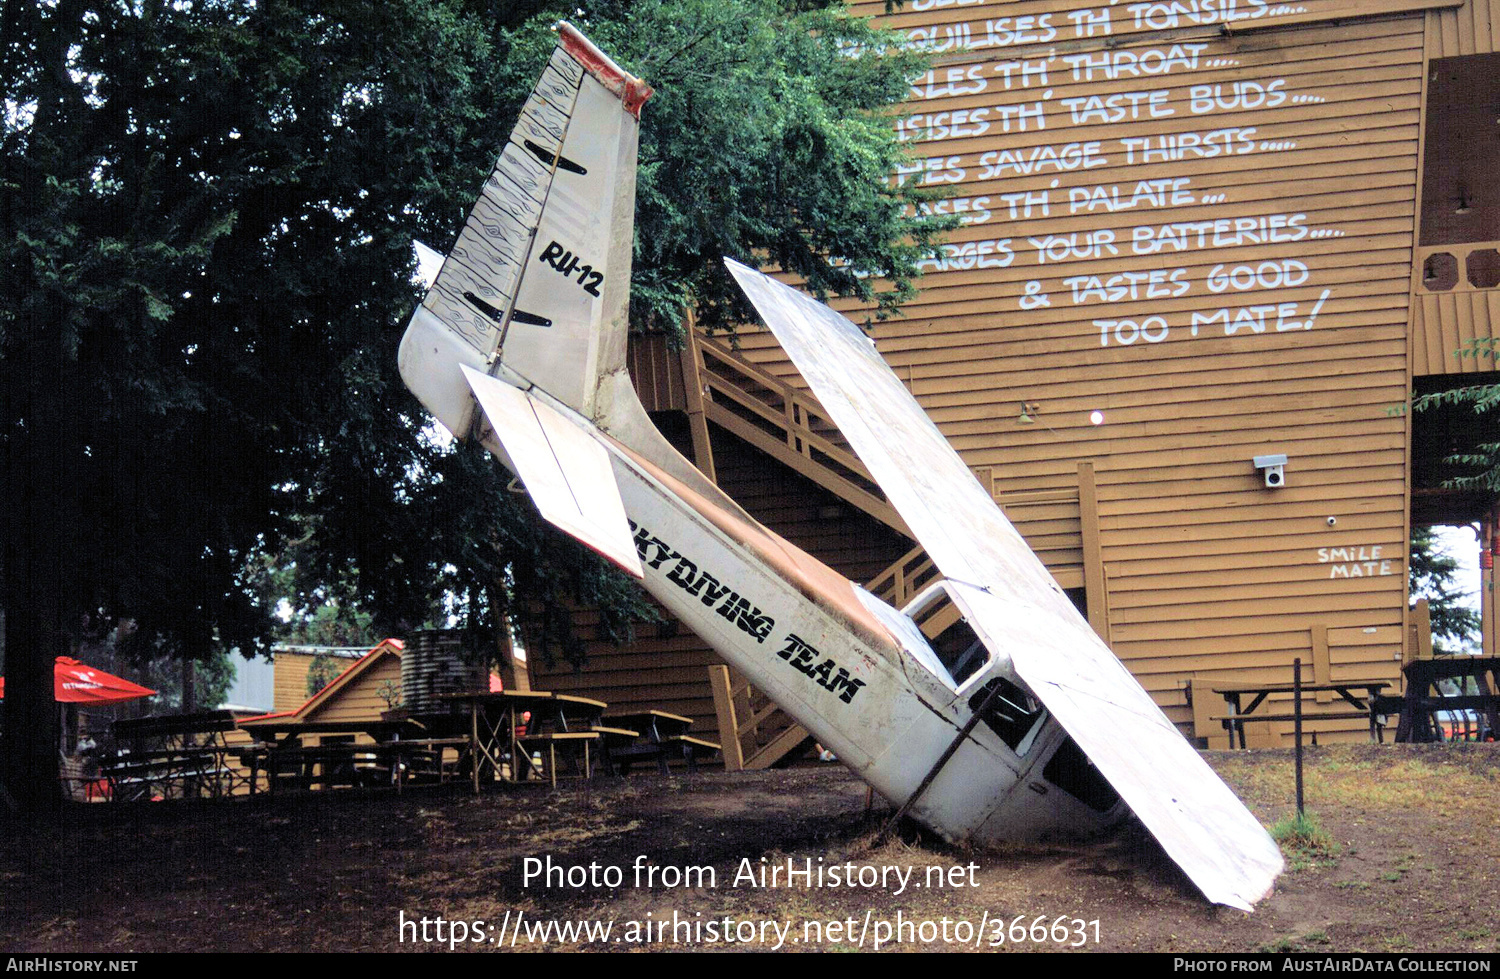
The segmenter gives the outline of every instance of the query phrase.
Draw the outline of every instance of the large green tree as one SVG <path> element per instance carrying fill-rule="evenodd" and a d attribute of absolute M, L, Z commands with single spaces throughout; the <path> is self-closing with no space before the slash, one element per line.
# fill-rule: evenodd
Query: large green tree
<path fill-rule="evenodd" d="M 141 644 L 205 658 L 217 641 L 254 649 L 268 619 L 239 581 L 247 554 L 276 544 L 330 445 L 361 458 L 369 483 L 389 487 L 405 475 L 395 457 L 344 439 L 345 419 L 361 414 L 384 430 L 360 432 L 366 443 L 409 441 L 421 422 L 408 413 L 367 411 L 366 402 L 401 398 L 386 367 L 396 317 L 413 299 L 404 278 L 409 236 L 445 228 L 461 198 L 445 193 L 435 159 L 476 158 L 491 136 L 480 106 L 489 47 L 483 32 L 456 4 L 224 0 L 111 2 L 7 0 L 0 12 L 0 87 L 5 115 L 0 142 L 0 269 L 5 277 L 0 316 L 0 461 L 3 465 L 3 593 L 8 645 L 5 739 L 0 777 L 24 804 L 44 804 L 56 771 L 49 663 L 74 642 L 85 619 L 133 616 Z"/>
<path fill-rule="evenodd" d="M 512 96 L 502 115 L 513 118 L 553 43 L 547 28 L 558 14 L 575 19 L 614 57 L 657 89 L 643 113 L 638 185 L 636 263 L 631 287 L 635 326 L 677 328 L 685 305 L 694 305 L 700 321 L 722 326 L 747 321 L 754 312 L 720 264 L 724 255 L 794 271 L 814 293 L 862 296 L 882 315 L 913 295 L 917 261 L 930 252 L 937 232 L 951 225 L 941 219 L 913 217 L 912 209 L 927 196 L 913 186 L 893 188 L 887 179 L 907 158 L 881 109 L 910 97 L 909 79 L 926 66 L 922 55 L 895 47 L 889 35 L 847 15 L 841 4 L 792 0 L 616 0 L 590 3 L 556 3 L 518 29 L 498 32 L 497 47 L 505 52 L 502 90 Z"/>
<path fill-rule="evenodd" d="M 636 3 L 328 0 L 0 0 L 0 467 L 0 600 L 7 619 L 7 705 L 0 778 L 24 804 L 42 805 L 55 768 L 49 662 L 76 641 L 81 622 L 133 616 L 139 642 L 202 658 L 218 643 L 253 649 L 266 637 L 272 610 L 246 569 L 300 541 L 299 574 L 329 583 L 391 631 L 456 614 L 482 637 L 512 610 L 536 614 L 543 647 L 578 655 L 565 603 L 587 601 L 611 610 L 605 629 L 621 635 L 638 600 L 627 583 L 540 522 L 481 452 L 433 444 L 427 419 L 396 378 L 393 351 L 415 301 L 409 240 L 450 243 L 550 44 L 542 25 L 566 15 L 660 91 L 645 112 L 633 305 L 641 326 L 670 328 L 689 304 L 724 322 L 744 314 L 718 262 L 721 254 L 774 263 L 802 275 L 814 289 L 868 297 L 886 311 L 909 293 L 917 259 L 943 225 L 914 214 L 920 193 L 886 180 L 902 153 L 880 111 L 903 97 L 916 61 L 820 0 L 640 0 Z"/>
<path fill-rule="evenodd" d="M 1461 567 L 1457 559 L 1447 552 L 1431 527 L 1415 527 L 1412 532 L 1409 577 L 1411 598 L 1428 600 L 1434 647 L 1439 655 L 1450 655 L 1466 652 L 1476 647 L 1481 627 L 1480 614 L 1469 604 L 1468 593 L 1459 579 Z"/>

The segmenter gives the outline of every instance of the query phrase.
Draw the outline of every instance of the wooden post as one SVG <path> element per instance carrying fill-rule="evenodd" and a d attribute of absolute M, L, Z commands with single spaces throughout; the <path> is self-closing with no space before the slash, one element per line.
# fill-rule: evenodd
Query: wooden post
<path fill-rule="evenodd" d="M 496 637 L 496 657 L 499 673 L 504 689 L 515 691 L 527 691 L 531 689 L 528 666 L 516 657 L 511 629 L 511 623 L 507 616 L 498 626 Z"/>
<path fill-rule="evenodd" d="M 1077 467 L 1081 532 L 1084 563 L 1084 578 L 1087 615 L 1090 625 L 1106 644 L 1110 642 L 1105 574 L 1103 564 L 1094 463 L 1082 460 Z"/>
<path fill-rule="evenodd" d="M 478 710 L 477 701 L 471 699 L 470 707 L 471 719 L 471 739 L 472 781 L 474 794 L 478 795 L 480 791 L 480 755 L 481 745 L 478 728 Z M 514 747 L 514 727 L 511 731 L 512 743 L 512 769 L 516 764 L 516 751 Z"/>
<path fill-rule="evenodd" d="M 680 355 L 686 407 L 693 446 L 694 464 L 712 482 L 717 482 L 716 474 L 704 406 L 704 387 L 701 374 L 701 349 L 692 316 L 690 312 L 685 327 L 687 335 Z"/>
<path fill-rule="evenodd" d="M 1296 802 L 1299 817 L 1304 814 L 1303 749 L 1302 743 L 1301 668 L 1301 659 L 1297 657 L 1294 661 L 1294 707 L 1293 711 L 1294 719 L 1295 767 Z"/>
<path fill-rule="evenodd" d="M 1481 626 L 1482 654 L 1486 657 L 1496 656 L 1497 612 L 1496 608 L 1494 558 L 1496 548 L 1497 512 L 1492 510 L 1484 522 L 1481 540 L 1483 551 L 1481 555 Z"/>
<path fill-rule="evenodd" d="M 1413 616 L 1416 632 L 1415 657 L 1419 659 L 1431 659 L 1433 655 L 1431 617 L 1428 599 L 1419 599 Z"/>
<path fill-rule="evenodd" d="M 713 694 L 718 724 L 718 734 L 726 771 L 739 771 L 744 769 L 743 749 L 739 739 L 737 717 L 730 682 L 729 667 L 715 664 L 708 667 L 709 679 Z"/>
<path fill-rule="evenodd" d="M 1328 640 L 1328 627 L 1320 623 L 1311 627 L 1311 644 L 1313 659 L 1312 665 L 1314 671 L 1313 680 L 1315 684 L 1331 684 L 1331 667 Z M 1317 691 L 1315 696 L 1318 703 L 1323 704 L 1330 703 L 1334 695 L 1334 691 Z"/>
<path fill-rule="evenodd" d="M 1227 679 L 1223 676 L 1193 674 L 1188 681 L 1188 703 L 1192 710 L 1194 737 L 1204 738 L 1207 749 L 1235 748 L 1234 741 L 1221 721 L 1211 720 L 1214 713 L 1223 709 L 1225 704 L 1224 698 L 1213 692 L 1214 683 L 1223 684 Z"/>

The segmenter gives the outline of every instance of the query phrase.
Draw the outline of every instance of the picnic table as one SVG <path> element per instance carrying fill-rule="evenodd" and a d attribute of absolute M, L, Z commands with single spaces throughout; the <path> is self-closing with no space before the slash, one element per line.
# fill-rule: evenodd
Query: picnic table
<path fill-rule="evenodd" d="M 519 781 L 544 773 L 555 787 L 559 757 L 586 778 L 592 774 L 592 746 L 601 740 L 594 728 L 606 703 L 591 698 L 543 691 L 480 691 L 445 694 L 437 698 L 449 705 L 447 710 L 412 715 L 438 737 L 467 735 L 469 742 L 465 757 L 476 794 L 483 779 Z"/>
<path fill-rule="evenodd" d="M 668 757 L 679 752 L 691 772 L 696 772 L 698 756 L 711 754 L 719 750 L 720 744 L 690 735 L 693 719 L 659 710 L 647 710 L 610 714 L 602 719 L 606 729 L 636 734 L 640 740 L 613 743 L 606 741 L 607 759 L 611 767 L 618 766 L 620 774 L 627 774 L 632 762 L 639 760 L 655 760 L 661 774 L 668 774 Z"/>
<path fill-rule="evenodd" d="M 187 714 L 151 716 L 117 721 L 110 725 L 116 748 L 100 758 L 100 776 L 107 781 L 112 799 L 123 801 L 160 797 L 222 796 L 231 793 L 239 774 L 227 761 L 231 750 L 225 735 L 237 725 L 230 711 L 210 711 Z"/>
<path fill-rule="evenodd" d="M 512 757 L 525 759 L 526 765 L 512 766 L 514 774 L 523 779 L 535 773 L 536 767 L 534 760 L 544 749 L 546 753 L 545 771 L 555 788 L 559 756 L 565 761 L 573 773 L 589 779 L 593 774 L 593 746 L 601 741 L 603 736 L 597 729 L 606 703 L 592 698 L 566 694 L 552 694 L 551 698 L 532 712 L 527 723 L 512 728 L 516 743 L 521 753 Z M 581 772 L 578 764 L 581 756 Z"/>
<path fill-rule="evenodd" d="M 1231 748 L 1238 735 L 1240 749 L 1246 747 L 1245 722 L 1264 721 L 1291 721 L 1296 719 L 1295 706 L 1283 713 L 1256 714 L 1256 710 L 1273 694 L 1292 694 L 1298 689 L 1293 683 L 1271 683 L 1267 684 L 1243 684 L 1212 688 L 1214 693 L 1224 696 L 1228 713 L 1211 719 L 1220 721 L 1228 732 Z M 1389 682 L 1360 680 L 1300 684 L 1301 693 L 1334 692 L 1348 705 L 1350 709 L 1301 711 L 1303 722 L 1323 720 L 1360 718 L 1368 720 L 1371 740 L 1378 741 L 1381 736 L 1381 722 L 1376 710 L 1376 701 L 1380 691 L 1389 686 Z M 1251 698 L 1248 704 L 1244 703 L 1246 696 Z M 1364 691 L 1362 698 L 1355 691 Z"/>
<path fill-rule="evenodd" d="M 1412 661 L 1404 667 L 1406 682 L 1404 695 L 1400 698 L 1399 717 L 1395 738 L 1396 742 L 1424 742 L 1445 740 L 1442 721 L 1436 716 L 1442 712 L 1473 712 L 1482 718 L 1491 738 L 1500 730 L 1500 657 L 1456 656 Z M 1465 680 L 1472 677 L 1480 693 L 1451 696 L 1433 695 L 1429 692 L 1440 679 Z M 1382 698 L 1387 709 L 1395 707 L 1394 698 Z M 1477 734 L 1484 738 L 1485 732 L 1481 729 Z"/>
<path fill-rule="evenodd" d="M 249 768 L 250 792 L 255 794 L 261 770 L 265 770 L 268 791 L 274 793 L 278 783 L 289 783 L 304 790 L 318 784 L 329 787 L 342 785 L 365 786 L 394 782 L 397 788 L 415 771 L 431 772 L 435 767 L 432 750 L 420 743 L 425 731 L 421 725 L 405 720 L 301 721 L 285 718 L 241 721 L 240 727 L 256 739 L 257 743 L 237 750 L 240 762 Z M 317 745 L 304 742 L 306 737 L 317 737 Z M 361 744 L 360 736 L 371 739 Z"/>

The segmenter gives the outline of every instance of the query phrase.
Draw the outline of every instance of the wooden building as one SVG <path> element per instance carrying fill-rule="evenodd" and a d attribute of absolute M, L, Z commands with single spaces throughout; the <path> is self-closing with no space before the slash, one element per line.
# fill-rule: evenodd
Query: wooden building
<path fill-rule="evenodd" d="M 338 676 L 371 651 L 361 647 L 348 647 L 278 644 L 272 650 L 273 674 L 273 712 L 295 712 L 302 707 L 332 679 Z M 321 685 L 309 683 L 309 678 L 316 666 L 323 675 Z"/>
<path fill-rule="evenodd" d="M 873 329 L 878 347 L 1105 639 L 1187 735 L 1223 744 L 1215 682 L 1283 679 L 1298 656 L 1316 679 L 1399 679 L 1399 666 L 1423 638 L 1408 603 L 1407 546 L 1412 524 L 1481 521 L 1493 541 L 1492 498 L 1441 490 L 1441 458 L 1463 440 L 1465 421 L 1407 412 L 1412 391 L 1441 390 L 1495 371 L 1493 354 L 1460 355 L 1500 317 L 1500 0 L 1118 0 L 909 0 L 892 16 L 878 0 L 852 4 L 855 13 L 879 17 L 936 58 L 893 123 L 919 160 L 897 177 L 943 190 L 938 209 L 963 219 L 903 316 Z M 837 437 L 770 336 L 747 330 L 738 349 L 699 334 L 681 354 L 648 337 L 632 345 L 632 372 L 662 428 L 736 499 L 780 534 L 900 603 L 931 574 L 900 521 Z M 799 729 L 721 668 L 717 711 L 705 647 L 667 625 L 622 652 L 598 645 L 583 676 L 532 668 L 537 687 L 589 689 L 608 701 L 668 707 L 714 729 L 731 701 L 738 737 L 716 734 L 751 766 L 772 763 L 801 741 Z M 1364 737 L 1359 721 L 1315 723 L 1321 737 Z M 1494 610 L 1486 578 L 1485 646 L 1493 650 Z"/>
<path fill-rule="evenodd" d="M 279 645 L 273 650 L 275 703 L 273 712 L 240 718 L 246 720 L 277 718 L 287 721 L 361 721 L 377 719 L 400 700 L 401 687 L 400 663 L 405 644 L 399 639 L 384 639 L 371 648 Z M 318 657 L 338 665 L 338 674 L 314 692 L 308 692 L 308 678 Z M 250 769 L 231 756 L 230 764 L 237 774 L 235 794 L 249 794 Z M 255 739 L 243 728 L 226 733 L 226 743 L 232 748 L 248 747 Z M 310 748 L 324 741 L 321 736 L 306 736 L 302 743 Z M 360 742 L 372 741 L 366 734 L 355 738 Z"/>

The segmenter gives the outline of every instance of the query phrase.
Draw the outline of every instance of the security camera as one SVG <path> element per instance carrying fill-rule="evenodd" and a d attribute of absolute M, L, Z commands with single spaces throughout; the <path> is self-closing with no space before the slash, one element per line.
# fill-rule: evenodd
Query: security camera
<path fill-rule="evenodd" d="M 1283 454 L 1257 456 L 1253 458 L 1254 467 L 1261 470 L 1266 488 L 1279 488 L 1285 485 L 1285 477 L 1284 468 L 1287 462 L 1287 456 Z"/>
<path fill-rule="evenodd" d="M 1329 527 L 1337 525 L 1337 518 L 1333 516 L 1329 516 L 1326 521 Z"/>

